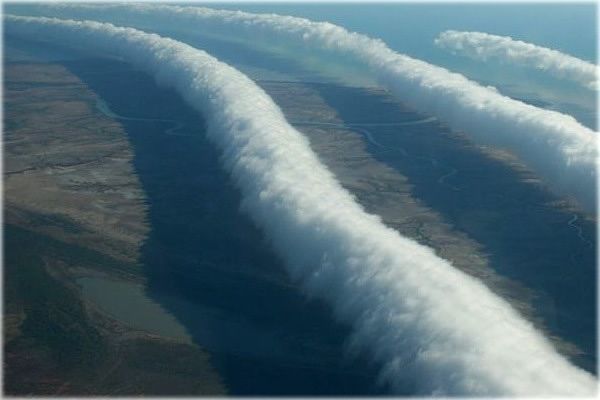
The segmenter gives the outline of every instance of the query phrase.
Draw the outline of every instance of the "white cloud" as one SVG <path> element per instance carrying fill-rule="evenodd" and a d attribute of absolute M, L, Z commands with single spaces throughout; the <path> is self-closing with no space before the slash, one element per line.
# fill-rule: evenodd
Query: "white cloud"
<path fill-rule="evenodd" d="M 243 194 L 243 207 L 267 235 L 274 247 L 285 260 L 290 274 L 302 284 L 309 294 L 327 300 L 339 318 L 353 326 L 353 344 L 367 349 L 382 367 L 382 377 L 396 392 L 410 385 L 417 394 L 536 395 L 592 395 L 597 388 L 594 376 L 575 367 L 557 353 L 550 343 L 504 301 L 475 279 L 457 270 L 430 250 L 384 226 L 378 217 L 367 214 L 319 161 L 304 137 L 289 124 L 269 96 L 244 75 L 202 51 L 173 40 L 127 28 L 93 22 L 5 16 L 5 30 L 10 34 L 47 40 L 116 54 L 156 77 L 162 84 L 172 88 L 207 118 L 208 136 L 222 152 L 224 164 Z"/>
<path fill-rule="evenodd" d="M 481 61 L 496 60 L 506 64 L 513 64 L 545 71 L 555 77 L 573 81 L 591 90 L 598 90 L 598 68 L 593 64 L 558 51 L 517 40 L 504 36 L 500 36 L 479 32 L 467 32 L 448 30 L 440 34 L 435 40 L 436 45 L 453 53 L 463 55 Z"/>
<path fill-rule="evenodd" d="M 237 11 L 214 10 L 209 8 L 145 4 L 78 5 L 53 4 L 35 7 L 25 5 L 27 12 L 37 12 L 48 15 L 98 19 L 142 27 L 159 27 L 217 34 L 254 42 L 268 43 L 294 49 L 305 54 L 327 55 L 344 63 L 367 68 L 374 77 L 405 103 L 426 114 L 434 115 L 456 131 L 464 131 L 474 142 L 504 148 L 516 155 L 558 193 L 575 198 L 587 211 L 596 212 L 597 134 L 579 123 L 571 116 L 529 105 L 502 95 L 496 91 L 473 82 L 461 75 L 393 51 L 382 42 L 326 22 L 313 22 L 307 19 L 271 14 L 254 14 Z"/>

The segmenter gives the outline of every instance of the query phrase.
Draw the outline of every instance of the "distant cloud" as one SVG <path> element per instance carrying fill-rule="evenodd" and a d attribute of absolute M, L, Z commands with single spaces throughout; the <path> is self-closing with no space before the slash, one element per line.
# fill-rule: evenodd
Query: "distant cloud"
<path fill-rule="evenodd" d="M 188 103 L 207 118 L 208 136 L 223 153 L 224 164 L 243 194 L 243 208 L 265 232 L 273 246 L 284 259 L 289 272 L 310 294 L 328 300 L 338 318 L 353 326 L 353 345 L 365 348 L 382 367 L 382 379 L 399 393 L 408 388 L 417 394 L 440 395 L 594 395 L 596 388 L 596 377 L 575 367 L 557 353 L 550 343 L 502 299 L 494 294 L 480 282 L 454 268 L 430 249 L 404 237 L 384 225 L 378 217 L 366 213 L 312 152 L 307 139 L 290 125 L 272 99 L 246 76 L 202 51 L 173 40 L 135 30 L 96 22 L 5 16 L 5 32 L 33 39 L 41 38 L 71 46 L 115 54 L 156 77 L 161 84 L 174 88 Z"/>
<path fill-rule="evenodd" d="M 596 198 L 597 134 L 579 123 L 573 117 L 554 111 L 546 110 L 506 97 L 494 90 L 471 81 L 461 75 L 393 51 L 383 42 L 326 22 L 313 22 L 307 19 L 271 14 L 255 14 L 238 11 L 217 10 L 199 7 L 185 7 L 147 4 L 117 4 L 95 5 L 49 4 L 38 6 L 24 5 L 24 10 L 53 16 L 96 19 L 141 27 L 175 29 L 190 32 L 208 32 L 254 43 L 269 43 L 311 54 L 326 54 L 345 63 L 367 68 L 374 77 L 400 99 L 417 110 L 436 117 L 456 131 L 462 131 L 477 143 L 505 148 L 517 156 L 557 192 L 575 198 L 587 211 L 596 212 Z"/>
<path fill-rule="evenodd" d="M 558 51 L 517 40 L 504 36 L 500 36 L 479 32 L 467 32 L 448 30 L 440 34 L 435 40 L 435 44 L 440 48 L 481 61 L 495 60 L 507 64 L 512 64 L 544 71 L 557 78 L 573 81 L 591 90 L 598 90 L 598 67 L 593 64 Z"/>

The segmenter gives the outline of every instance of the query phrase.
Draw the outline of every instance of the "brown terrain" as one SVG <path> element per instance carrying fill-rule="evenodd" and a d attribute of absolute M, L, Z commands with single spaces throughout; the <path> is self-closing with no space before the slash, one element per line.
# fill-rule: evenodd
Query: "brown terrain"
<path fill-rule="evenodd" d="M 132 165 L 133 153 L 122 126 L 98 106 L 102 100 L 61 64 L 22 61 L 5 63 L 5 164 L 4 168 L 5 200 L 5 394 L 223 394 L 224 386 L 212 367 L 206 352 L 191 343 L 190 334 L 173 317 L 144 295 L 145 280 L 139 260 L 140 248 L 149 234 L 148 201 Z M 490 289 L 499 294 L 549 336 L 560 352 L 572 358 L 582 351 L 547 328 L 554 309 L 551 297 L 494 269 L 508 261 L 493 261 L 491 247 L 482 245 L 476 234 L 495 233 L 506 212 L 492 207 L 455 207 L 456 218 L 425 201 L 417 183 L 421 175 L 426 176 L 450 204 L 454 193 L 464 193 L 473 187 L 461 187 L 457 175 L 476 186 L 489 180 L 476 163 L 455 168 L 453 163 L 444 164 L 439 154 L 429 153 L 431 149 L 446 151 L 450 142 L 457 154 L 482 155 L 515 171 L 512 178 L 494 182 L 498 189 L 482 191 L 482 195 L 500 193 L 494 201 L 502 205 L 521 193 L 512 189 L 516 179 L 531 191 L 540 185 L 536 178 L 509 155 L 472 145 L 465 138 L 442 127 L 389 130 L 406 135 L 409 146 L 401 149 L 383 146 L 368 132 L 387 117 L 373 108 L 373 118 L 353 123 L 337 109 L 363 108 L 368 96 L 390 102 L 389 95 L 376 88 L 365 88 L 357 103 L 335 107 L 326 99 L 328 89 L 310 83 L 264 80 L 258 82 L 284 111 L 288 120 L 308 137 L 319 158 L 369 212 L 380 216 L 384 223 L 408 237 L 430 247 L 460 270 L 483 281 Z M 560 218 L 547 224 L 548 233 L 560 226 L 574 237 L 570 205 L 548 202 L 527 204 L 534 210 L 561 209 Z M 392 122 L 409 125 L 420 116 L 394 102 Z M 395 169 L 374 157 L 373 152 L 395 152 L 405 168 Z M 422 167 L 411 175 L 404 172 L 410 163 Z M 335 94 L 339 99 L 352 103 L 352 96 Z M 144 322 L 130 314 L 151 314 Z M 506 205 L 507 210 L 524 207 L 517 202 Z M 542 258 L 535 261 L 541 266 L 550 264 Z M 243 275 L 238 276 L 241 284 L 247 285 Z M 120 308 L 120 301 L 131 304 Z"/>
<path fill-rule="evenodd" d="M 5 253 L 4 266 L 4 393 L 8 395 L 126 395 L 223 394 L 225 390 L 205 351 L 192 344 L 184 329 L 158 305 L 144 297 L 142 270 L 138 262 L 140 247 L 149 231 L 146 214 L 145 196 L 131 163 L 133 156 L 130 144 L 120 124 L 96 110 L 97 95 L 60 63 L 17 61 L 5 58 L 4 85 L 4 207 Z M 172 325 L 164 334 L 152 329 L 144 329 L 112 314 L 82 295 L 82 279 L 100 279 L 123 286 L 136 296 L 151 320 Z"/>
<path fill-rule="evenodd" d="M 450 224 L 442 215 L 419 199 L 410 180 L 399 171 L 375 159 L 366 146 L 370 142 L 381 152 L 393 150 L 399 152 L 405 157 L 427 163 L 437 163 L 434 157 L 413 155 L 414 148 L 390 149 L 375 141 L 368 130 L 372 128 L 366 120 L 356 125 L 349 124 L 327 103 L 316 89 L 319 85 L 266 80 L 259 83 L 283 110 L 289 122 L 309 138 L 311 145 L 321 160 L 336 176 L 342 184 L 368 212 L 380 216 L 385 224 L 395 229 L 403 235 L 431 248 L 441 257 L 452 262 L 453 266 L 485 283 L 491 290 L 505 299 L 548 336 L 559 351 L 569 357 L 581 354 L 581 349 L 549 331 L 544 320 L 531 305 L 542 296 L 519 282 L 496 272 L 490 264 L 489 254 L 483 246 L 464 232 Z M 435 127 L 436 135 L 430 135 L 427 149 L 443 146 L 444 141 L 450 141 L 469 152 L 482 154 L 487 158 L 511 169 L 521 182 L 532 187 L 540 187 L 540 181 L 512 155 L 500 150 L 472 144 L 461 134 L 453 133 L 442 125 Z M 492 210 L 471 212 L 467 209 L 462 220 L 465 225 L 481 225 L 493 230 L 493 224 L 503 219 L 500 213 Z M 412 119 L 419 116 L 393 99 L 383 89 L 371 88 L 364 90 L 374 97 L 393 103 L 394 119 L 402 118 L 404 113 Z M 451 191 L 462 190 L 452 184 L 452 176 L 461 172 L 453 168 L 445 167 L 434 180 L 436 184 Z M 568 215 L 573 209 L 570 203 L 563 201 L 544 205 L 544 207 L 561 209 Z M 381 111 L 373 109 L 372 114 L 376 116 L 375 122 L 379 121 Z M 348 96 L 344 101 L 352 104 L 352 98 Z M 475 165 L 470 172 L 478 175 Z M 476 179 L 486 179 L 482 176 Z"/>

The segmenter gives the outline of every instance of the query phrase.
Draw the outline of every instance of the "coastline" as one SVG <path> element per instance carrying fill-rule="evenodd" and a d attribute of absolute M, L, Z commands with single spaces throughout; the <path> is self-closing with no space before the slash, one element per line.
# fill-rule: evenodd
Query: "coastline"
<path fill-rule="evenodd" d="M 150 329 L 140 319 L 126 326 L 118 321 L 151 304 L 161 305 L 153 311 L 173 318 L 159 323 L 176 336 L 180 348 L 188 349 L 185 342 L 191 340 L 208 353 L 220 378 L 216 378 L 206 359 L 198 356 L 213 380 L 221 379 L 232 394 L 299 394 L 337 394 L 352 393 L 379 394 L 383 390 L 375 385 L 377 370 L 360 357 L 353 359 L 347 356 L 346 340 L 351 329 L 333 322 L 327 306 L 305 298 L 295 283 L 289 280 L 259 231 L 239 211 L 239 196 L 228 180 L 211 145 L 204 140 L 202 118 L 186 109 L 173 93 L 159 89 L 146 77 L 117 62 L 104 60 L 76 60 L 64 64 L 107 103 L 103 115 L 97 98 L 87 103 L 101 118 L 116 119 L 133 150 L 126 158 L 139 180 L 144 197 L 130 191 L 124 197 L 144 210 L 130 219 L 145 221 L 143 227 L 108 220 L 104 232 L 118 233 L 120 240 L 138 234 L 143 238 L 128 242 L 135 252 L 120 254 L 118 240 L 106 247 L 107 240 L 94 241 L 88 225 L 80 226 L 55 215 L 44 215 L 34 228 L 74 245 L 88 235 L 83 247 L 112 255 L 123 261 L 108 272 L 103 264 L 93 271 L 76 264 L 49 268 L 57 279 L 76 283 L 71 289 L 81 294 L 81 278 L 106 280 L 97 291 L 86 289 L 90 316 L 106 321 L 112 318 L 110 335 L 124 335 L 152 341 L 161 335 L 165 351 L 172 351 L 170 334 Z M 488 200 L 484 189 L 474 203 L 465 203 L 464 190 L 485 180 L 468 162 L 501 171 L 502 184 L 527 183 L 520 192 L 533 197 L 526 204 L 540 216 L 552 216 L 552 226 L 562 226 L 569 241 L 587 233 L 588 228 L 575 229 L 573 223 L 585 221 L 564 204 L 553 203 L 534 189 L 538 182 L 524 171 L 515 174 L 494 164 L 494 155 L 470 148 L 459 135 L 452 135 L 437 127 L 431 132 L 417 130 L 430 122 L 406 110 L 393 114 L 403 120 L 376 126 L 358 118 L 357 104 L 344 104 L 340 99 L 353 99 L 371 113 L 390 100 L 375 90 L 292 82 L 261 82 L 292 121 L 321 121 L 328 126 L 297 125 L 309 137 L 314 150 L 368 211 L 381 216 L 385 223 L 414 239 L 428 245 L 462 269 L 480 279 L 505 298 L 549 335 L 561 352 L 576 361 L 580 350 L 567 343 L 559 324 L 565 309 L 544 292 L 545 287 L 529 287 L 527 274 L 520 274 L 506 250 L 490 228 L 500 225 L 491 205 L 505 203 L 501 195 Z M 141 305 L 132 302 L 132 311 L 116 310 L 107 288 L 114 288 L 113 274 L 127 284 L 128 297 L 150 299 Z M 117 207 L 108 202 L 99 206 L 100 215 L 114 216 Z M 105 181 L 77 189 L 111 192 Z M 8 209 L 18 225 L 32 215 Z M 20 316 L 16 311 L 10 318 L 18 333 Z M 106 77 L 94 73 L 90 68 L 107 69 Z M 114 228 L 123 226 L 132 229 L 128 235 Z M 27 174 L 40 168 L 36 166 L 26 171 L 8 171 Z"/>

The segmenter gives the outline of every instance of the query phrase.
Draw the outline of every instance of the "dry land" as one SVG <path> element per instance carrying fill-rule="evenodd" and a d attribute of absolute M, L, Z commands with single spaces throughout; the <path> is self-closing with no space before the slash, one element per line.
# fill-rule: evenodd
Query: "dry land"
<path fill-rule="evenodd" d="M 223 394 L 225 390 L 205 351 L 192 343 L 184 327 L 157 304 L 145 297 L 143 286 L 145 281 L 139 261 L 140 247 L 149 233 L 145 195 L 132 165 L 132 149 L 120 123 L 107 117 L 95 108 L 99 98 L 76 76 L 59 63 L 5 60 L 4 83 L 5 130 L 4 134 L 5 264 L 4 275 L 4 393 L 11 395 L 126 395 Z M 113 298 L 112 308 L 105 303 L 107 298 Z"/>
<path fill-rule="evenodd" d="M 288 120 L 309 138 L 312 147 L 323 162 L 366 210 L 381 217 L 385 224 L 397 230 L 403 235 L 429 247 L 460 270 L 480 280 L 548 335 L 560 352 L 587 369 L 595 370 L 594 309 L 595 286 L 590 279 L 595 276 L 595 216 L 584 214 L 566 200 L 553 195 L 534 174 L 511 155 L 499 150 L 475 145 L 460 134 L 452 132 L 437 120 L 415 113 L 380 88 L 358 88 L 327 84 L 267 80 L 259 82 L 284 111 Z"/>

